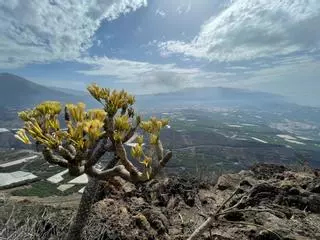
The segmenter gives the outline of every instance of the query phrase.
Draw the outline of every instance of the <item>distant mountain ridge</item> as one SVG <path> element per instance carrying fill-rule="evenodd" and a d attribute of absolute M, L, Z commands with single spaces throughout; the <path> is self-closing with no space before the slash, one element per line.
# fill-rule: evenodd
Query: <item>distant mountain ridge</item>
<path fill-rule="evenodd" d="M 32 82 L 24 78 L 8 73 L 0 73 L 0 107 L 4 107 L 9 108 L 13 107 L 18 108 L 29 107 L 41 101 L 48 100 L 53 100 L 60 101 L 64 102 L 69 101 L 75 98 L 73 95 L 48 87 Z"/>
<path fill-rule="evenodd" d="M 182 107 L 186 108 L 195 106 L 210 107 L 214 106 L 216 107 L 251 108 L 267 110 L 272 110 L 275 108 L 284 108 L 296 105 L 286 101 L 286 97 L 270 93 L 247 90 L 243 89 L 219 87 L 207 87 L 203 88 L 187 88 L 171 92 L 146 95 L 136 95 L 137 101 L 136 106 L 140 109 Z M 79 91 L 66 88 L 48 87 L 32 82 L 24 78 L 8 73 L 0 73 L 0 109 L 6 107 L 19 107 L 23 108 L 32 106 L 44 100 L 56 100 L 62 102 L 75 102 L 82 101 L 87 103 L 88 107 L 94 107 L 98 106 L 95 100 L 90 98 L 86 90 Z"/>
<path fill-rule="evenodd" d="M 185 106 L 186 107 L 198 105 L 205 107 L 217 106 L 222 107 L 227 107 L 240 108 L 244 107 L 257 108 L 267 108 L 272 107 L 278 105 L 285 105 L 289 104 L 283 96 L 270 93 L 254 91 L 243 89 L 219 87 L 207 87 L 205 88 L 187 88 L 180 90 L 172 92 L 155 94 L 153 95 L 145 95 L 137 96 L 137 100 L 141 101 L 142 105 L 146 107 L 158 104 L 162 106 L 169 107 Z"/>
<path fill-rule="evenodd" d="M 86 90 L 85 88 L 83 91 L 79 90 L 72 89 L 59 87 L 51 87 L 50 85 L 50 88 L 66 94 L 68 94 L 76 96 L 88 96 L 89 94 Z"/>

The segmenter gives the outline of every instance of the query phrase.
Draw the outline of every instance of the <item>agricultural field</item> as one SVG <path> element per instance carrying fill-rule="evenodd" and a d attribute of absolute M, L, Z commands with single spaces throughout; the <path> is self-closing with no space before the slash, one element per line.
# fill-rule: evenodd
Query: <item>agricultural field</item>
<path fill-rule="evenodd" d="M 10 188 L 10 194 L 18 196 L 35 196 L 40 197 L 57 196 L 68 195 L 74 193 L 76 193 L 85 186 L 86 182 L 82 180 L 78 180 L 68 175 L 67 171 L 57 166 L 50 165 L 46 162 L 44 160 L 40 154 L 36 152 L 21 150 L 2 150 L 0 153 L 3 156 L 0 160 L 0 189 L 8 191 Z M 72 184 L 68 183 L 72 180 Z"/>
<path fill-rule="evenodd" d="M 307 164 L 314 167 L 320 167 L 320 140 L 308 134 L 309 130 L 304 132 L 300 129 L 297 133 L 291 131 L 279 129 L 265 117 L 261 114 L 231 110 L 204 111 L 189 109 L 181 109 L 170 112 L 143 112 L 144 119 L 153 116 L 170 119 L 169 126 L 163 130 L 161 137 L 164 147 L 173 151 L 173 159 L 169 163 L 165 171 L 168 175 L 186 175 L 199 178 L 208 178 L 215 179 L 220 175 L 227 172 L 236 172 L 259 162 L 263 162 L 296 165 Z M 40 154 L 33 149 L 25 149 L 16 148 L 8 148 L 0 150 L 0 177 L 7 178 L 13 174 L 23 174 L 36 177 L 22 179 L 16 178 L 16 182 L 11 182 L 0 187 L 7 190 L 13 187 L 10 191 L 12 195 L 45 197 L 50 196 L 58 196 L 81 193 L 87 181 L 86 175 L 76 178 L 70 177 L 65 169 L 46 163 Z M 106 155 L 102 160 L 102 167 L 110 156 Z M 127 144 L 128 149 L 134 145 L 134 141 Z M 319 131 L 316 126 L 314 132 Z M 8 134 L 7 130 L 4 134 Z"/>

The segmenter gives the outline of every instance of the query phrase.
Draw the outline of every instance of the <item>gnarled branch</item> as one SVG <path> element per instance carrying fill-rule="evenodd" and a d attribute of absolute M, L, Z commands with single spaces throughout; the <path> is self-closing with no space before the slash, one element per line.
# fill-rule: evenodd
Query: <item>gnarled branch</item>
<path fill-rule="evenodd" d="M 87 167 L 94 166 L 106 152 L 112 152 L 115 150 L 114 147 L 113 143 L 110 141 L 109 142 L 109 138 L 105 138 L 105 139 L 100 140 L 97 144 L 88 155 L 88 160 L 86 164 L 84 165 Z"/>
<path fill-rule="evenodd" d="M 68 161 L 72 161 L 75 157 L 71 152 L 62 146 L 60 146 L 62 145 L 58 146 L 57 150 L 56 150 L 59 154 L 61 156 Z"/>
<path fill-rule="evenodd" d="M 155 146 L 155 151 L 159 162 L 162 161 L 164 153 L 162 152 L 164 152 L 162 144 L 160 138 L 157 142 L 157 144 Z"/>
<path fill-rule="evenodd" d="M 153 170 L 151 174 L 150 178 L 154 178 L 160 171 L 163 167 L 164 168 L 169 161 L 172 157 L 172 152 L 170 151 L 168 152 L 167 152 L 164 156 L 159 162 L 158 166 L 154 169 Z"/>
<path fill-rule="evenodd" d="M 64 168 L 68 168 L 68 161 L 64 159 L 60 158 L 53 153 L 49 148 L 45 147 L 42 152 L 43 155 L 45 160 L 49 163 L 51 164 L 58 165 Z"/>
<path fill-rule="evenodd" d="M 112 177 L 118 176 L 128 181 L 131 181 L 131 177 L 129 172 L 127 171 L 123 165 L 119 165 L 110 169 L 102 170 L 104 171 L 99 170 L 94 167 L 89 167 L 91 168 L 86 169 L 86 173 L 91 177 L 97 178 L 98 179 L 104 181 Z"/>
<path fill-rule="evenodd" d="M 137 126 L 132 128 L 131 128 L 125 137 L 124 136 L 123 143 L 125 143 L 131 139 L 133 137 L 135 132 L 136 132 L 137 128 Z"/>
<path fill-rule="evenodd" d="M 132 163 L 129 159 L 128 159 L 126 151 L 122 143 L 120 142 L 121 143 L 116 143 L 116 153 L 119 158 L 121 163 L 129 173 L 133 176 L 137 176 L 141 175 L 141 173 Z"/>

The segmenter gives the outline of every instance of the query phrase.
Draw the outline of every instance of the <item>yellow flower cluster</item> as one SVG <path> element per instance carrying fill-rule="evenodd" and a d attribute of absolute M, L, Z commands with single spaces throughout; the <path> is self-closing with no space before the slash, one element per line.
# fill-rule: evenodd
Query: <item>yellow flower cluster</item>
<path fill-rule="evenodd" d="M 27 133 L 34 139 L 38 142 L 43 144 L 49 147 L 53 148 L 60 144 L 62 140 L 62 131 L 60 131 L 60 125 L 58 120 L 58 116 L 61 111 L 61 103 L 54 101 L 46 101 L 36 106 L 34 109 L 23 111 L 18 113 L 18 115 L 25 123 L 25 127 L 16 133 L 15 137 L 21 141 L 27 144 L 31 143 L 26 133 Z"/>
<path fill-rule="evenodd" d="M 100 87 L 96 84 L 92 84 L 88 86 L 87 89 L 92 96 L 98 101 L 101 102 L 102 99 L 107 99 L 110 93 L 110 90 L 107 88 L 102 88 Z"/>
<path fill-rule="evenodd" d="M 54 116 L 60 114 L 62 108 L 60 103 L 55 101 L 46 101 L 36 106 L 35 110 L 39 112 L 42 115 L 47 115 Z"/>
<path fill-rule="evenodd" d="M 166 119 L 162 119 L 158 120 L 157 118 L 153 117 L 148 121 L 145 121 L 141 122 L 140 126 L 145 132 L 150 133 L 154 133 L 154 134 L 158 133 L 161 129 L 167 125 L 168 125 L 169 121 Z"/>
<path fill-rule="evenodd" d="M 122 115 L 124 116 L 119 116 L 115 118 L 115 129 L 119 131 L 119 132 L 128 131 L 130 128 L 129 117 L 126 115 Z"/>
<path fill-rule="evenodd" d="M 119 109 L 124 109 L 126 110 L 129 105 L 133 105 L 135 103 L 135 99 L 133 95 L 128 94 L 127 92 L 123 90 L 119 91 L 114 90 L 111 92 L 109 88 L 102 88 L 100 87 L 96 84 L 92 84 L 87 87 L 87 89 L 92 96 L 98 101 L 104 104 L 104 105 L 109 116 L 114 116 L 118 110 Z M 103 100 L 104 102 L 101 101 Z"/>
<path fill-rule="evenodd" d="M 68 129 L 67 138 L 76 148 L 77 149 L 84 150 L 93 146 L 94 143 L 100 138 L 103 133 L 102 129 L 103 125 L 103 122 L 98 119 L 90 120 L 91 119 L 87 119 L 81 122 L 77 122 L 74 124 L 68 123 L 67 125 Z"/>
<path fill-rule="evenodd" d="M 31 142 L 27 135 L 26 134 L 25 130 L 24 129 L 20 129 L 15 135 L 16 138 L 21 141 L 25 144 L 31 144 Z"/>
<path fill-rule="evenodd" d="M 35 140 L 40 143 L 43 144 L 48 147 L 53 149 L 57 147 L 61 142 L 64 136 L 63 132 L 59 130 L 54 130 L 56 131 L 52 134 L 48 132 L 49 128 L 41 127 L 38 122 L 34 119 L 33 120 L 25 122 L 25 126 L 24 129 L 20 129 L 17 133 L 15 137 L 25 143 L 30 144 L 30 140 L 26 139 L 28 138 L 26 134 L 26 132 Z M 46 120 L 44 126 L 49 125 L 48 122 L 54 120 Z"/>
<path fill-rule="evenodd" d="M 106 116 L 106 112 L 104 110 L 100 109 L 92 109 L 87 112 L 87 119 L 88 119 L 92 120 L 97 119 L 103 122 L 104 121 Z"/>
<path fill-rule="evenodd" d="M 34 119 L 39 119 L 40 117 L 53 118 L 57 115 L 59 115 L 62 109 L 61 105 L 59 102 L 53 101 L 46 101 L 38 105 L 33 109 L 31 109 L 19 112 L 18 114 L 19 118 L 23 120 L 24 121 L 30 121 Z"/>
<path fill-rule="evenodd" d="M 100 137 L 103 133 L 103 127 L 106 114 L 103 110 L 95 109 L 89 110 L 86 114 L 85 109 L 85 103 L 78 103 L 77 105 L 71 104 L 66 105 L 67 110 L 70 114 L 71 118 L 71 121 L 67 123 L 68 133 L 68 139 L 77 149 L 84 150 L 93 146 L 93 145 Z"/>
<path fill-rule="evenodd" d="M 68 131 L 67 132 L 60 130 L 60 124 L 58 118 L 62 108 L 60 102 L 47 101 L 37 105 L 34 109 L 28 110 L 18 113 L 19 117 L 25 122 L 24 129 L 19 130 L 15 136 L 19 140 L 27 144 L 31 143 L 28 135 L 32 137 L 35 141 L 52 149 L 56 148 L 64 142 L 72 143 L 77 149 L 84 150 L 91 147 L 99 139 L 103 133 L 103 127 L 106 114 L 103 110 L 95 109 L 90 110 L 86 113 L 84 103 L 72 104 L 66 104 L 66 110 L 71 117 L 67 124 Z"/>
<path fill-rule="evenodd" d="M 72 120 L 75 122 L 80 122 L 84 121 L 85 117 L 86 117 L 85 110 L 86 105 L 84 103 L 80 102 L 77 105 L 73 104 L 67 104 L 66 107 L 71 116 Z"/>
<path fill-rule="evenodd" d="M 140 141 L 131 148 L 131 153 L 132 157 L 137 159 L 140 160 L 144 155 L 144 153 L 142 147 L 143 142 L 143 138 L 141 135 L 140 140 L 142 139 L 142 141 Z"/>
<path fill-rule="evenodd" d="M 161 129 L 167 125 L 169 121 L 166 119 L 161 119 L 159 120 L 154 117 L 152 117 L 149 121 L 145 121 L 141 122 L 140 127 L 146 132 L 150 134 L 150 144 L 154 145 L 158 143 L 160 132 Z"/>
<path fill-rule="evenodd" d="M 39 112 L 37 112 L 33 110 L 24 110 L 26 111 L 22 111 L 18 113 L 19 118 L 24 121 L 29 121 L 36 118 L 40 116 Z"/>
<path fill-rule="evenodd" d="M 115 141 L 119 143 L 120 142 L 123 140 L 123 136 L 124 134 L 123 133 L 116 130 L 115 130 L 113 134 L 113 137 Z"/>
<path fill-rule="evenodd" d="M 148 180 L 152 171 L 152 165 L 151 167 L 152 161 L 152 157 L 146 156 L 143 150 L 143 145 L 144 139 L 141 135 L 136 138 L 137 145 L 136 143 L 131 149 L 131 153 L 132 157 L 138 160 L 144 167 L 144 173 L 147 176 Z"/>

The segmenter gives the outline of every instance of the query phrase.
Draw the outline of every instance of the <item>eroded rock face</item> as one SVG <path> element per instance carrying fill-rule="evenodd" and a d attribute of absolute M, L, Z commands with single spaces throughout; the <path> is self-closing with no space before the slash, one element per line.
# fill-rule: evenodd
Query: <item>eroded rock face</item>
<path fill-rule="evenodd" d="M 218 240 L 227 239 L 259 239 L 263 240 L 282 239 L 320 239 L 320 209 L 319 176 L 313 172 L 295 172 L 283 166 L 260 164 L 247 171 L 242 171 L 237 174 L 222 175 L 216 184 L 204 184 L 200 182 L 178 178 L 156 180 L 136 186 L 130 185 L 122 182 L 122 190 L 109 188 L 107 197 L 96 204 L 90 223 L 86 231 L 96 232 L 96 239 L 179 239 L 185 239 L 205 220 L 209 213 L 215 212 L 228 197 L 237 189 L 237 193 L 234 197 L 225 207 L 226 208 L 237 205 L 237 210 L 261 209 L 258 211 L 232 212 L 218 218 L 213 224 L 211 230 L 206 232 L 198 239 L 214 239 Z"/>

